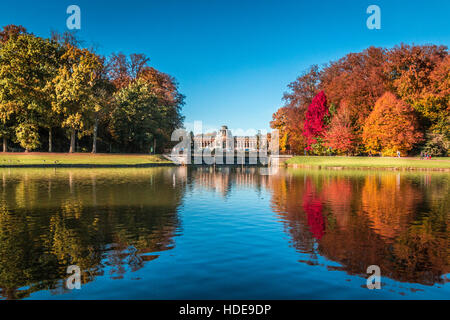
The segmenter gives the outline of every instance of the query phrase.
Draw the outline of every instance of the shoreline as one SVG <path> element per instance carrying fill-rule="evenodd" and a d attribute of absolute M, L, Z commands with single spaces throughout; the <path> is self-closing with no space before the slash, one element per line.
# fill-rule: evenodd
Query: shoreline
<path fill-rule="evenodd" d="M 214 167 L 214 165 L 202 164 L 183 164 L 170 161 L 167 156 L 163 155 L 129 154 L 79 154 L 55 153 L 51 154 L 45 153 L 7 153 L 5 154 L 0 154 L 0 168 L 120 168 L 141 168 L 164 167 L 177 167 L 181 166 L 194 167 Z M 296 156 L 279 162 L 279 167 L 306 169 L 317 169 L 340 170 L 350 169 L 367 170 L 406 171 L 427 171 L 450 172 L 450 158 L 437 158 L 430 160 L 424 160 L 417 158 L 399 158 L 387 157 L 371 158 L 367 157 L 321 156 Z M 217 167 L 241 167 L 243 164 L 216 164 Z M 243 167 L 268 167 L 261 164 L 244 164 Z"/>
<path fill-rule="evenodd" d="M 353 157 L 333 156 L 329 157 L 325 156 L 296 156 L 286 161 L 284 166 L 294 168 L 306 168 L 331 169 L 335 170 L 350 169 L 375 170 L 402 171 L 437 171 L 450 172 L 450 158 L 439 158 L 430 160 L 408 157 L 401 158 L 389 157 Z"/>
<path fill-rule="evenodd" d="M 450 172 L 450 168 L 426 167 L 385 167 L 351 166 L 339 166 L 317 165 L 313 165 L 291 164 L 286 164 L 285 166 L 286 168 L 305 169 L 333 170 L 373 170 L 396 171 L 431 171 Z"/>
<path fill-rule="evenodd" d="M 106 168 L 114 169 L 125 168 L 143 168 L 166 167 L 178 167 L 182 166 L 189 167 L 215 167 L 211 165 L 197 165 L 193 164 L 185 165 L 181 165 L 173 163 L 148 163 L 146 164 L 119 164 L 115 165 L 111 164 L 36 164 L 14 165 L 0 165 L 0 169 L 21 169 L 19 168 L 28 169 L 55 169 L 60 168 L 64 169 L 71 168 L 87 169 Z M 350 166 L 337 166 L 315 165 L 287 164 L 279 166 L 284 168 L 301 169 L 328 170 L 340 171 L 341 170 L 366 170 L 389 171 L 425 171 L 446 172 L 450 172 L 450 168 L 438 168 L 400 167 L 374 167 L 360 166 L 356 167 Z M 216 165 L 216 167 L 241 167 L 241 165 L 229 165 L 224 164 L 220 165 Z M 245 165 L 244 167 L 250 168 L 259 167 L 268 167 L 266 166 Z"/>
<path fill-rule="evenodd" d="M 5 168 L 56 168 L 114 168 L 140 168 L 163 167 L 175 167 L 180 166 L 174 163 L 145 163 L 143 164 L 35 164 L 13 165 L 0 165 L 0 169 Z"/>

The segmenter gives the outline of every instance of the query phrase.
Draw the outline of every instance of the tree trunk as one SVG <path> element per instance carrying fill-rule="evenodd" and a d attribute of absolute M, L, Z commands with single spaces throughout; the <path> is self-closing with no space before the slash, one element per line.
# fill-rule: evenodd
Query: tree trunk
<path fill-rule="evenodd" d="M 92 153 L 96 153 L 97 151 L 97 141 L 98 123 L 98 117 L 96 116 L 94 125 L 93 134 L 93 140 Z"/>
<path fill-rule="evenodd" d="M 73 153 L 75 150 L 75 131 L 73 128 L 71 131 L 70 146 L 69 153 Z"/>
<path fill-rule="evenodd" d="M 3 152 L 7 152 L 7 138 L 5 137 L 3 137 Z"/>
<path fill-rule="evenodd" d="M 52 153 L 52 128 L 49 128 L 49 148 L 48 152 L 51 153 Z"/>
<path fill-rule="evenodd" d="M 156 154 L 156 138 L 154 138 L 153 155 L 154 154 Z"/>

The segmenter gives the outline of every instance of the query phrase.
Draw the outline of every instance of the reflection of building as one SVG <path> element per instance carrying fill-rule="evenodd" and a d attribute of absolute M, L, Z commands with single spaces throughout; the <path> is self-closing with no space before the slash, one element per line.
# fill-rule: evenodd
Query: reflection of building
<path fill-rule="evenodd" d="M 209 149 L 231 150 L 242 151 L 256 151 L 259 149 L 260 143 L 264 137 L 259 133 L 254 136 L 239 136 L 233 137 L 230 131 L 227 126 L 222 126 L 218 133 L 216 132 L 204 134 L 199 134 L 194 137 L 194 149 L 198 150 Z"/>
<path fill-rule="evenodd" d="M 191 171 L 194 178 L 195 186 L 210 191 L 218 192 L 225 196 L 231 191 L 233 187 L 248 188 L 253 188 L 258 189 L 263 188 L 267 188 L 268 180 L 268 176 L 259 175 L 256 168 L 218 168 L 216 171 L 209 168 L 199 167 Z"/>

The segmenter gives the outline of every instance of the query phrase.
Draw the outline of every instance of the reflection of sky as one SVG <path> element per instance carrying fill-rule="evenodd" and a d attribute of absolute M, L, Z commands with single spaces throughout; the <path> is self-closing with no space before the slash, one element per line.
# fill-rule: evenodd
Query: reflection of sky
<path fill-rule="evenodd" d="M 160 256 L 135 272 L 126 271 L 123 278 L 119 280 L 111 280 L 110 269 L 104 268 L 104 275 L 83 286 L 81 290 L 58 296 L 53 296 L 47 291 L 34 293 L 31 297 L 37 299 L 70 299 L 74 298 L 93 299 L 99 298 L 106 299 L 122 298 L 133 299 L 195 299 L 199 298 L 270 299 L 278 298 L 293 299 L 419 299 L 423 298 L 432 299 L 448 298 L 450 291 L 450 284 L 429 286 L 402 283 L 382 277 L 383 290 L 367 290 L 365 277 L 348 275 L 345 271 L 339 270 L 340 265 L 319 255 L 299 252 L 293 247 L 291 235 L 287 231 L 280 217 L 271 208 L 271 191 L 265 188 L 258 190 L 251 186 L 230 184 L 230 188 L 225 196 L 217 190 L 198 185 L 194 181 L 191 190 L 186 192 L 178 213 L 181 221 L 182 231 L 174 240 L 176 245 L 172 250 L 150 253 Z M 329 267 L 336 267 L 337 270 L 330 271 Z"/>

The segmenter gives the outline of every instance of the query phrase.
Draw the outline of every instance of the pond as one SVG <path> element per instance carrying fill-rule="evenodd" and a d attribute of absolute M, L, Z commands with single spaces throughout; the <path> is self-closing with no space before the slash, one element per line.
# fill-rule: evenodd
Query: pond
<path fill-rule="evenodd" d="M 139 169 L 0 169 L 0 299 L 447 299 L 450 295 L 450 239 L 450 178 L 448 173 L 344 170 L 281 169 L 272 175 L 261 174 L 261 168 L 200 167 L 196 168 L 168 167 Z M 72 264 L 81 269 L 81 289 L 69 290 L 66 285 L 67 269 Z M 372 265 L 379 266 L 381 274 L 381 289 L 369 290 L 367 286 L 367 268 Z"/>

